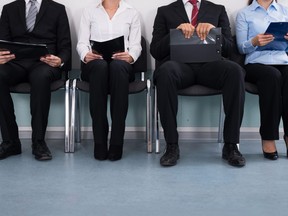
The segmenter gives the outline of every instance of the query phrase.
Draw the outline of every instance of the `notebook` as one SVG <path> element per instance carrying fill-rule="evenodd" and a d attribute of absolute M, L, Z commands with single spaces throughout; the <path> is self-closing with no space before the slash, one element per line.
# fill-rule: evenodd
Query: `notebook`
<path fill-rule="evenodd" d="M 13 42 L 4 40 L 0 40 L 0 50 L 3 51 L 10 51 L 10 53 L 15 55 L 16 59 L 39 59 L 39 58 L 48 54 L 49 54 L 49 52 L 46 44 L 35 44 L 19 42 Z"/>
<path fill-rule="evenodd" d="M 90 40 L 92 51 L 98 54 L 102 55 L 103 59 L 107 60 L 105 61 L 109 61 L 113 60 L 111 58 L 114 53 L 120 52 L 124 52 L 125 48 L 124 47 L 124 36 L 120 36 L 111 40 L 101 42 Z"/>
<path fill-rule="evenodd" d="M 221 28 L 214 28 L 210 30 L 210 31 L 207 37 L 204 41 L 199 38 L 196 33 L 189 39 L 185 38 L 181 30 L 177 29 L 170 29 L 170 59 L 176 61 L 186 63 L 196 63 L 209 62 L 219 60 L 222 58 L 221 53 Z"/>

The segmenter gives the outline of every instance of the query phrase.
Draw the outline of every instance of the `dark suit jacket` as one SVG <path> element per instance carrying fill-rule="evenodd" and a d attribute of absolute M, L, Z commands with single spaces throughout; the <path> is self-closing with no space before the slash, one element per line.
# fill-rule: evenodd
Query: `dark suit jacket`
<path fill-rule="evenodd" d="M 166 6 L 159 7 L 155 19 L 153 29 L 153 33 L 152 41 L 150 45 L 150 51 L 152 55 L 160 64 L 170 59 L 170 49 L 169 45 L 170 41 L 169 35 L 170 29 L 175 29 L 181 24 L 190 22 L 185 10 L 182 0 L 178 0 Z M 198 23 L 209 23 L 217 27 L 222 27 L 222 54 L 224 57 L 228 57 L 233 44 L 230 25 L 228 17 L 224 6 L 215 4 L 205 0 L 202 0 L 201 3 L 198 15 Z"/>
<path fill-rule="evenodd" d="M 32 32 L 29 33 L 26 29 L 25 6 L 25 0 L 17 0 L 4 6 L 2 12 L 0 22 L 0 39 L 5 40 L 21 42 L 36 43 L 43 43 L 47 44 L 49 49 L 50 53 L 60 57 L 65 64 L 65 69 L 70 70 L 71 68 L 71 42 L 70 29 L 68 19 L 64 5 L 62 5 L 51 0 L 43 0 L 38 14 L 36 18 L 35 26 Z"/>

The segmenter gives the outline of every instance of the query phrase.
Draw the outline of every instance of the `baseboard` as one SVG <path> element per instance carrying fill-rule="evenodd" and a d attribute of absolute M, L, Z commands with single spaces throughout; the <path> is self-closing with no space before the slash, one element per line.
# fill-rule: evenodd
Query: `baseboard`
<path fill-rule="evenodd" d="M 180 140 L 213 140 L 218 138 L 218 127 L 178 127 L 179 137 Z M 125 139 L 145 139 L 146 136 L 145 127 L 126 127 Z M 249 127 L 241 127 L 240 139 L 245 140 L 259 140 L 260 138 L 259 132 L 259 128 Z M 46 134 L 46 139 L 64 139 L 64 127 L 48 127 Z M 19 135 L 21 139 L 26 139 L 31 138 L 31 127 L 19 127 Z M 81 139 L 93 139 L 92 128 L 90 127 L 81 127 Z M 163 139 L 163 130 L 160 129 L 160 139 Z M 280 133 L 283 133 L 283 129 L 280 127 Z"/>

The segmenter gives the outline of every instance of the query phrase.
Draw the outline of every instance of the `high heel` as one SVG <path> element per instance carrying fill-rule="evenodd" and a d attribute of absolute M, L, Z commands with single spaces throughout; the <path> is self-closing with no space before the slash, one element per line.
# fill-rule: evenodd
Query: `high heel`
<path fill-rule="evenodd" d="M 278 158 L 278 154 L 277 150 L 273 152 L 265 152 L 263 148 L 263 140 L 262 142 L 262 149 L 264 158 L 271 160 L 277 160 Z"/>
<path fill-rule="evenodd" d="M 288 143 L 286 141 L 286 137 L 287 137 L 284 133 L 283 138 L 286 145 L 286 155 L 288 158 Z"/>
<path fill-rule="evenodd" d="M 263 154 L 264 158 L 271 160 L 277 160 L 278 158 L 278 152 L 277 151 L 270 153 L 264 152 L 264 151 L 263 149 Z"/>

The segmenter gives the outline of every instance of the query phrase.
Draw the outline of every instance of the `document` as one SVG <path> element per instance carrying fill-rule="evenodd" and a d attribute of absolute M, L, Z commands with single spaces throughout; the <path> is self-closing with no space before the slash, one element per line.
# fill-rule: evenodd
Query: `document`
<path fill-rule="evenodd" d="M 44 44 L 36 44 L 17 42 L 13 42 L 4 40 L 0 40 L 0 51 L 10 51 L 10 53 L 15 55 L 16 59 L 41 59 L 39 58 L 46 55 L 50 53 L 49 52 L 47 46 Z"/>
<path fill-rule="evenodd" d="M 105 61 L 109 61 L 113 60 L 111 58 L 114 53 L 123 52 L 124 52 L 125 48 L 124 47 L 124 36 L 120 36 L 111 40 L 101 42 L 90 40 L 91 45 L 92 49 L 92 52 L 102 55 L 103 59 L 107 60 Z"/>
<path fill-rule="evenodd" d="M 288 51 L 288 42 L 284 37 L 288 32 L 288 22 L 271 22 L 266 31 L 265 30 L 265 34 L 271 34 L 274 36 L 274 40 L 268 44 L 264 46 L 259 46 L 257 49 L 257 51 L 267 50 L 271 50 Z"/>
<path fill-rule="evenodd" d="M 176 61 L 186 63 L 194 63 L 209 62 L 219 60 L 222 58 L 221 51 L 221 28 L 214 28 L 210 30 L 210 31 L 205 40 L 201 40 L 196 33 L 189 38 L 185 38 L 181 30 L 177 29 L 170 29 L 170 59 Z"/>

